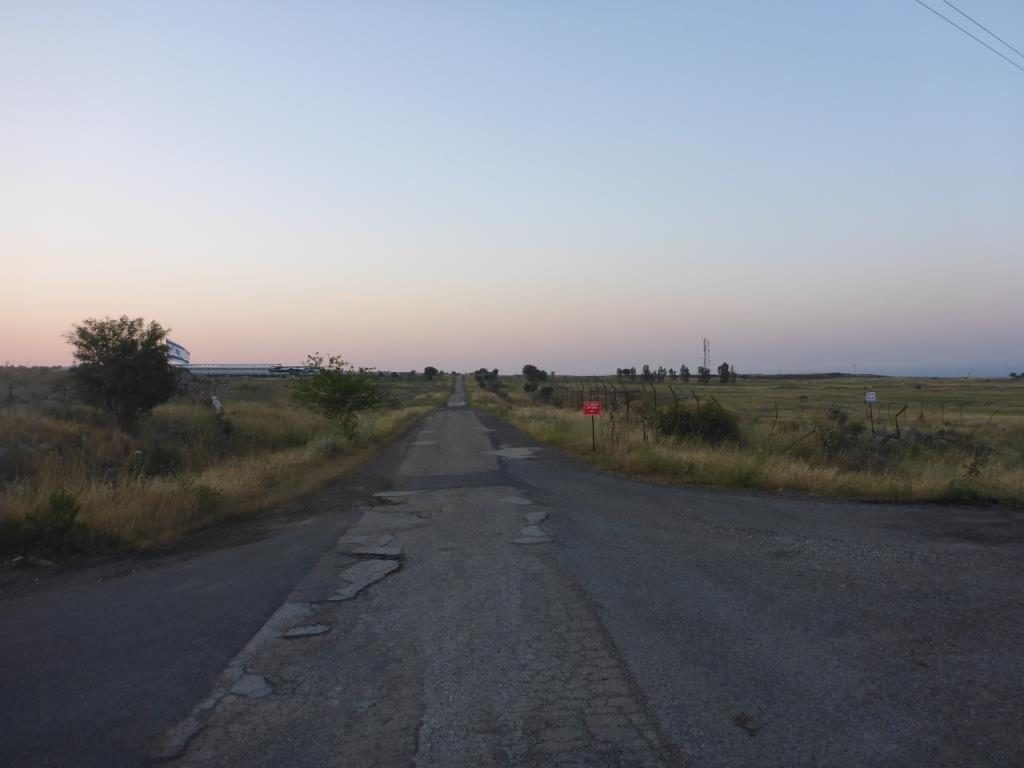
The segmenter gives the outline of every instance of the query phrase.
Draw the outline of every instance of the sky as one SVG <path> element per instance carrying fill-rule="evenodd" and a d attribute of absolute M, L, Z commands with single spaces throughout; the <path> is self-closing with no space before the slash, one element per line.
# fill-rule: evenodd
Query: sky
<path fill-rule="evenodd" d="M 91 2 L 0 1 L 0 364 L 69 364 L 71 351 L 62 336 L 84 318 L 127 315 L 159 321 L 200 362 L 298 362 L 316 350 L 380 369 L 518 369 L 528 362 L 563 373 L 600 373 L 627 365 L 699 366 L 704 336 L 711 340 L 713 362 L 729 361 L 740 372 L 849 371 L 932 375 L 999 374 L 1024 369 L 1024 74 L 910 0 L 661 2 Z M 1016 0 L 956 0 L 959 7 L 1024 51 L 1024 5 Z M 929 0 L 933 7 L 967 25 L 943 0 Z"/>

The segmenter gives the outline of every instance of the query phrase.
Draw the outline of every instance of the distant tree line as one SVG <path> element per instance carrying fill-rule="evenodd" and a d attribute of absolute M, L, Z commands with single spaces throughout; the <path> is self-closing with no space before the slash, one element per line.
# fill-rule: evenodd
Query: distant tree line
<path fill-rule="evenodd" d="M 678 381 L 689 383 L 691 379 L 691 371 L 687 365 L 681 364 L 678 370 L 672 368 L 666 369 L 663 365 L 653 370 L 649 364 L 644 364 L 639 374 L 640 379 L 645 382 L 663 382 L 667 380 Z M 727 384 L 736 382 L 735 367 L 724 361 L 717 369 L 718 376 L 720 383 Z M 616 368 L 616 375 L 619 380 L 627 380 L 634 381 L 639 377 L 636 366 Z M 711 369 L 699 365 L 696 377 L 698 382 L 706 384 L 711 382 L 712 375 Z"/>

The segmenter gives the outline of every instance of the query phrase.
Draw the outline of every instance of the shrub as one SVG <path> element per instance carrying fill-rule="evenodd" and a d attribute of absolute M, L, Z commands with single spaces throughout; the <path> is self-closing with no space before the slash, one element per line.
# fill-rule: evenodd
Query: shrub
<path fill-rule="evenodd" d="M 346 436 L 351 437 L 356 434 L 359 412 L 379 408 L 384 403 L 376 382 L 371 376 L 370 372 L 363 369 L 355 371 L 352 366 L 338 356 L 330 356 L 326 360 L 318 354 L 308 356 L 307 366 L 316 373 L 300 381 L 293 391 L 294 398 L 304 405 L 339 423 Z"/>
<path fill-rule="evenodd" d="M 135 476 L 167 476 L 174 475 L 181 471 L 184 462 L 182 450 L 164 443 L 157 443 L 151 447 L 136 452 L 129 466 L 130 473 Z"/>
<path fill-rule="evenodd" d="M 6 520 L 0 532 L 0 545 L 11 551 L 32 552 L 42 552 L 65 555 L 94 548 L 99 540 L 95 533 L 78 521 L 79 505 L 74 495 L 63 490 L 52 493 L 46 506 L 26 515 L 22 521 Z"/>
<path fill-rule="evenodd" d="M 326 458 L 331 458 L 346 452 L 353 445 L 350 439 L 338 434 L 328 434 L 314 440 L 311 444 L 313 448 L 317 453 Z"/>
<path fill-rule="evenodd" d="M 33 452 L 24 446 L 16 445 L 11 448 L 0 447 L 0 482 L 8 482 L 31 474 L 33 466 Z"/>
<path fill-rule="evenodd" d="M 222 509 L 225 500 L 224 495 L 221 491 L 206 485 L 199 485 L 195 487 L 195 516 L 199 518 L 213 517 Z"/>
<path fill-rule="evenodd" d="M 548 404 L 552 402 L 555 392 L 554 387 L 547 385 L 538 388 L 534 396 L 535 401 L 539 403 Z"/>
<path fill-rule="evenodd" d="M 715 444 L 725 442 L 739 442 L 740 436 L 738 421 L 735 415 L 724 408 L 716 402 L 712 402 L 700 408 L 688 408 L 681 404 L 660 410 L 655 419 L 655 429 L 660 435 L 679 439 L 694 438 Z"/>
<path fill-rule="evenodd" d="M 21 548 L 22 532 L 22 522 L 12 517 L 0 519 L 0 553 L 19 552 Z"/>

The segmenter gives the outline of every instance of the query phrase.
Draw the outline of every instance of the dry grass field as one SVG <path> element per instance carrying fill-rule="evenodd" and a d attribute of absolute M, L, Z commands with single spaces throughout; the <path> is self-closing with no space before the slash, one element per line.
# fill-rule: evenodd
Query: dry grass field
<path fill-rule="evenodd" d="M 803 492 L 855 499 L 894 502 L 998 503 L 1024 507 L 1024 380 L 913 379 L 880 377 L 740 378 L 735 384 L 671 382 L 643 386 L 639 380 L 561 377 L 547 383 L 553 390 L 524 393 L 522 377 L 501 377 L 497 391 L 487 390 L 466 376 L 473 404 L 502 416 L 540 440 L 585 457 L 604 468 L 665 482 Z M 681 409 L 696 410 L 695 394 L 705 408 L 715 401 L 737 418 L 739 438 L 716 443 L 697 437 L 681 439 L 657 433 L 657 416 L 678 402 Z M 580 414 L 580 395 L 602 401 L 605 413 L 598 419 L 596 452 L 592 452 L 590 419 Z M 873 432 L 865 400 L 867 390 L 877 392 Z M 624 390 L 632 390 L 627 421 Z"/>
<path fill-rule="evenodd" d="M 362 416 L 357 434 L 348 439 L 336 424 L 293 403 L 287 379 L 235 379 L 199 380 L 189 393 L 159 407 L 143 421 L 137 437 L 123 434 L 106 414 L 77 403 L 65 372 L 54 369 L 0 368 L 0 552 L 24 548 L 25 530 L 31 529 L 33 540 L 48 541 L 51 549 L 151 548 L 174 543 L 188 533 L 221 520 L 266 508 L 319 487 L 365 462 L 374 451 L 416 418 L 443 403 L 452 383 L 449 376 L 427 381 L 423 376 L 380 379 L 388 406 Z M 76 508 L 74 536 L 54 535 L 65 513 Z M 209 402 L 215 393 L 226 411 L 220 418 Z"/>

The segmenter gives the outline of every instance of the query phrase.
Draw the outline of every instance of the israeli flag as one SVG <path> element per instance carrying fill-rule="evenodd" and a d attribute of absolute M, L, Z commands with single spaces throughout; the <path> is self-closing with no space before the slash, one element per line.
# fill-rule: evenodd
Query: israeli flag
<path fill-rule="evenodd" d="M 188 365 L 190 362 L 190 354 L 188 350 L 182 346 L 168 339 L 166 342 L 167 346 L 169 363 L 173 365 Z"/>

